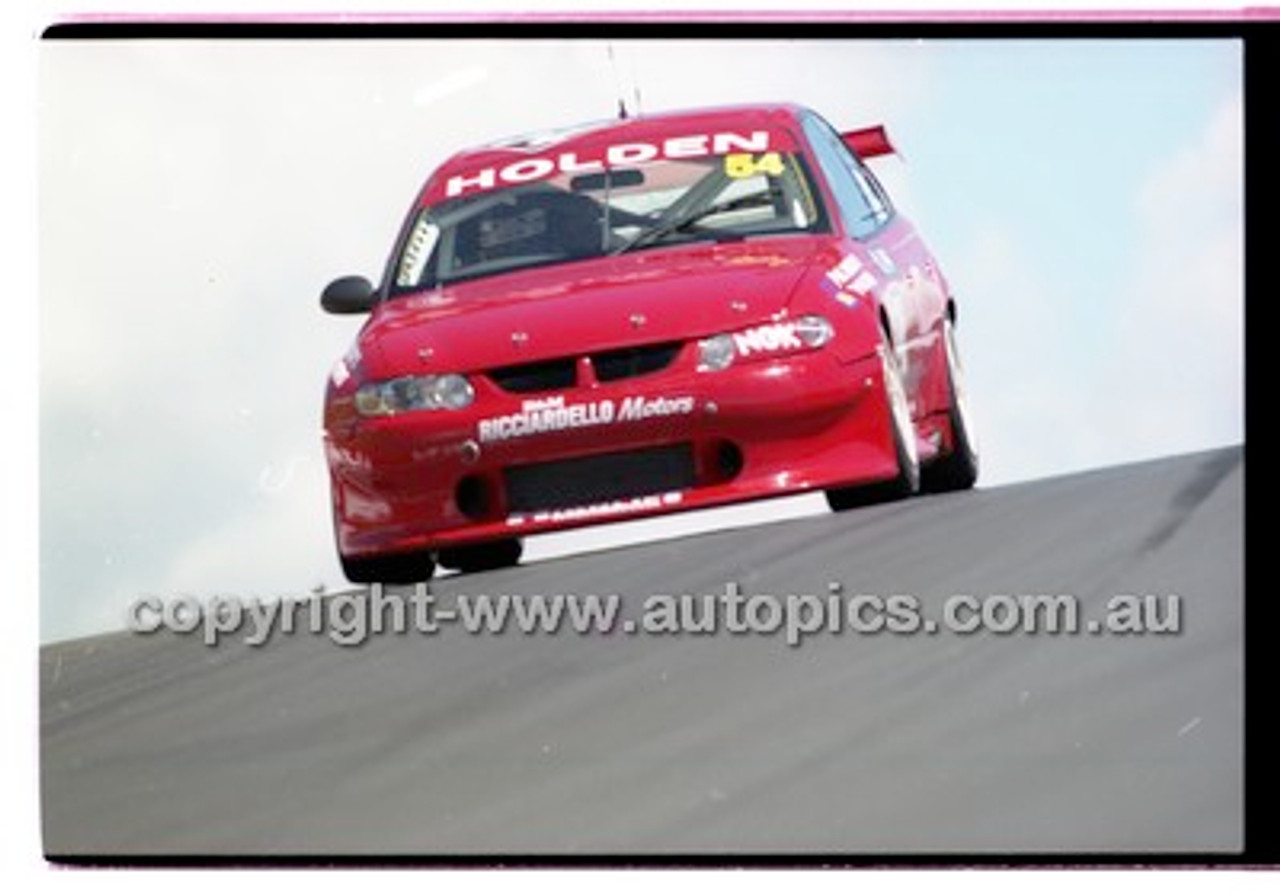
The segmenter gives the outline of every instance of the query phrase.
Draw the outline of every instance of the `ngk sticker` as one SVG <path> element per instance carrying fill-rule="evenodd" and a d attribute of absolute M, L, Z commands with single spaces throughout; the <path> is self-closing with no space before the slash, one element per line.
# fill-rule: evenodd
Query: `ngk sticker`
<path fill-rule="evenodd" d="M 790 322 L 758 326 L 732 335 L 737 352 L 744 357 L 754 354 L 800 349 L 805 346 L 795 331 L 795 324 Z"/>

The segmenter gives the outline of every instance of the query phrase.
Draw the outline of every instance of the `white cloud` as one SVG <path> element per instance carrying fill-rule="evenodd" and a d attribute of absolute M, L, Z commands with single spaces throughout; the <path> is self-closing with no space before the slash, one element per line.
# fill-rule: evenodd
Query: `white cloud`
<path fill-rule="evenodd" d="M 1126 273 L 1117 281 L 1095 280 L 1090 269 L 1055 270 L 1035 267 L 1024 231 L 998 220 L 975 221 L 973 233 L 949 267 L 954 283 L 963 284 L 960 333 L 984 455 L 984 485 L 1219 446 L 1243 440 L 1243 201 L 1242 106 L 1238 95 L 1224 102 L 1202 130 L 1155 163 L 1128 196 L 1118 195 L 1115 213 L 1130 216 L 1136 233 Z M 1087 254 L 1087 246 L 1114 237 L 1105 230 L 1081 234 L 1076 254 Z M 1122 217 L 1114 222 L 1118 232 L 1131 223 Z"/>
<path fill-rule="evenodd" d="M 322 454 L 315 450 L 282 458 L 259 469 L 254 485 L 240 493 L 241 511 L 183 543 L 168 564 L 164 580 L 157 587 L 164 593 L 263 595 L 302 595 L 319 584 L 331 588 L 345 585 L 334 554 L 329 516 L 328 481 Z"/>
<path fill-rule="evenodd" d="M 489 73 L 487 68 L 473 65 L 450 72 L 440 79 L 416 89 L 413 95 L 413 103 L 418 106 L 428 106 L 480 84 L 487 78 Z"/>
<path fill-rule="evenodd" d="M 967 374 L 970 398 L 982 459 L 981 484 L 987 486 L 1046 475 L 1066 469 L 1088 466 L 1098 446 L 1096 430 L 1088 424 L 1088 408 L 1082 404 L 1077 383 L 1081 359 L 1078 351 L 1061 333 L 1061 315 L 1071 296 L 1051 271 L 1035 268 L 1022 241 L 1022 233 L 995 219 L 976 220 L 972 234 L 946 266 L 959 300 L 957 335 Z"/>
<path fill-rule="evenodd" d="M 1104 366 L 1096 386 L 1099 393 L 1113 392 L 1122 397 L 1112 420 L 1116 436 L 1141 455 L 1190 450 L 1243 440 L 1244 193 L 1243 188 L 1243 105 L 1238 94 L 1222 104 L 1201 134 L 1162 163 L 1143 184 L 1134 209 L 1140 226 L 1138 263 L 1116 310 L 1116 361 Z"/>

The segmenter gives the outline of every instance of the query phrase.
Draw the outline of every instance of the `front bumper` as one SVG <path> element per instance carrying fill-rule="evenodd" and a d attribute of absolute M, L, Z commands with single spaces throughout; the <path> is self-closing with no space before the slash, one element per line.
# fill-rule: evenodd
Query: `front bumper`
<path fill-rule="evenodd" d="M 412 413 L 329 425 L 325 439 L 339 552 L 349 558 L 443 548 L 820 489 L 888 480 L 898 472 L 881 362 L 877 354 L 842 364 L 833 351 L 817 351 L 769 361 L 741 363 L 719 373 L 682 369 L 568 390 L 555 395 L 513 395 L 488 389 L 466 410 Z M 565 481 L 579 469 L 591 482 Z"/>

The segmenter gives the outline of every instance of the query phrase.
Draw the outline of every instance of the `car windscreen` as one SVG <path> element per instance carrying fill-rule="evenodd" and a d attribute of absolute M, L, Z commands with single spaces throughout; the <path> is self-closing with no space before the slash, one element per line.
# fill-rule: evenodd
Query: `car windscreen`
<path fill-rule="evenodd" d="M 826 231 L 826 216 L 802 157 L 788 152 L 714 154 L 695 159 L 665 160 L 586 173 L 564 173 L 538 182 L 494 189 L 419 209 L 396 252 L 391 289 L 393 295 L 516 270 L 695 241 L 728 241 L 766 235 Z"/>

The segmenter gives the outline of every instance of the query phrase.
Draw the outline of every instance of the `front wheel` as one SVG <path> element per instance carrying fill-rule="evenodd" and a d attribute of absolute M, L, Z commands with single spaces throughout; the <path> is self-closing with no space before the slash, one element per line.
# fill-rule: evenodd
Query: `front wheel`
<path fill-rule="evenodd" d="M 350 582 L 358 584 L 371 584 L 376 583 L 404 585 L 427 581 L 434 575 L 435 563 L 429 552 L 415 552 L 401 554 L 356 558 L 340 557 L 344 574 Z"/>
<path fill-rule="evenodd" d="M 838 512 L 854 508 L 907 497 L 919 491 L 921 471 L 916 444 L 916 435 L 899 363 L 887 340 L 881 349 L 883 376 L 892 425 L 894 446 L 897 458 L 898 474 L 889 481 L 870 485 L 826 490 L 826 498 L 831 509 Z"/>
<path fill-rule="evenodd" d="M 979 455 L 973 433 L 963 369 L 956 345 L 953 322 L 949 319 L 944 319 L 942 338 L 948 378 L 949 405 L 948 420 L 952 436 L 952 450 L 926 467 L 923 472 L 923 487 L 930 492 L 943 492 L 970 489 L 975 485 L 979 470 Z"/>
<path fill-rule="evenodd" d="M 489 543 L 440 550 L 438 557 L 439 564 L 444 568 L 456 570 L 462 573 L 474 573 L 514 566 L 519 562 L 523 552 L 522 541 L 513 538 Z"/>

